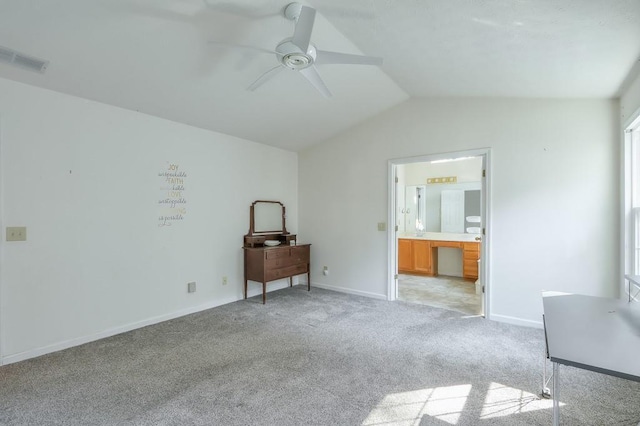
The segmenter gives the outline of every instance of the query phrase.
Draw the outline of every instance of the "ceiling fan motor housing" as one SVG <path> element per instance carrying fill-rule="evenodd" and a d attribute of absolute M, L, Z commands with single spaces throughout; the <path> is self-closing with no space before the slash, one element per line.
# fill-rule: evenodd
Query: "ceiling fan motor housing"
<path fill-rule="evenodd" d="M 294 70 L 300 70 L 312 66 L 316 59 L 317 52 L 315 46 L 310 43 L 307 52 L 302 52 L 300 48 L 292 43 L 290 39 L 286 39 L 276 47 L 277 56 L 279 61 L 287 68 Z"/>
<path fill-rule="evenodd" d="M 293 20 L 297 20 L 300 15 L 302 7 L 302 4 L 298 2 L 292 2 L 285 7 L 284 12 L 284 16 L 288 19 Z"/>
<path fill-rule="evenodd" d="M 274 67 L 263 74 L 249 86 L 248 90 L 253 91 L 271 78 L 284 68 L 298 72 L 312 84 L 322 95 L 330 99 L 332 95 L 314 66 L 316 63 L 329 64 L 348 64 L 381 65 L 383 59 L 359 55 L 327 51 L 317 51 L 316 46 L 310 42 L 317 11 L 312 7 L 296 2 L 287 5 L 283 12 L 286 18 L 295 21 L 295 26 L 293 36 L 282 40 L 275 48 L 275 54 L 279 65 Z M 317 54 L 321 55 L 320 62 L 317 62 Z"/>

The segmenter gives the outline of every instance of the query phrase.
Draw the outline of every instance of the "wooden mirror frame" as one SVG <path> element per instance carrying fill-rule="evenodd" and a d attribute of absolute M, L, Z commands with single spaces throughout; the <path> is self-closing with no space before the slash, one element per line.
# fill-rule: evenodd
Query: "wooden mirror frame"
<path fill-rule="evenodd" d="M 249 219 L 249 232 L 244 237 L 244 247 L 263 247 L 266 240 L 277 240 L 286 245 L 296 245 L 296 235 L 291 234 L 287 231 L 286 214 L 286 210 L 284 206 L 280 201 L 256 200 L 251 205 Z M 279 204 L 282 208 L 282 231 L 264 231 L 256 233 L 255 205 L 258 203 L 268 203 Z"/>
<path fill-rule="evenodd" d="M 256 200 L 251 204 L 250 209 L 250 226 L 249 230 L 248 235 L 259 235 L 278 234 L 287 235 L 288 233 L 286 229 L 286 209 L 283 203 L 278 201 L 260 200 Z M 282 230 L 277 230 L 261 231 L 258 233 L 256 233 L 255 226 L 255 205 L 258 203 L 266 203 L 279 204 L 282 209 Z"/>
<path fill-rule="evenodd" d="M 296 235 L 290 234 L 286 228 L 286 210 L 284 204 L 278 201 L 260 200 L 255 200 L 250 207 L 250 222 L 249 231 L 244 238 L 244 247 L 263 247 L 265 240 L 278 240 L 285 245 L 296 244 Z M 279 204 L 282 208 L 282 231 L 263 231 L 256 234 L 255 223 L 255 205 L 258 203 L 268 203 Z"/>

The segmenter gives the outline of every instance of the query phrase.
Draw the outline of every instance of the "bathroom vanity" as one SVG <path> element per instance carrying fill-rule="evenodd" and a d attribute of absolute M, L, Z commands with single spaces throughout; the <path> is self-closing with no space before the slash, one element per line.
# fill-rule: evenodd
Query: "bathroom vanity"
<path fill-rule="evenodd" d="M 480 257 L 480 249 L 481 239 L 478 235 L 470 234 L 438 233 L 427 232 L 420 236 L 405 235 L 398 238 L 398 272 L 401 273 L 434 276 L 438 276 L 438 248 L 444 247 L 449 248 L 454 248 L 462 250 L 462 268 L 463 278 L 475 281 L 478 277 L 478 261 Z"/>

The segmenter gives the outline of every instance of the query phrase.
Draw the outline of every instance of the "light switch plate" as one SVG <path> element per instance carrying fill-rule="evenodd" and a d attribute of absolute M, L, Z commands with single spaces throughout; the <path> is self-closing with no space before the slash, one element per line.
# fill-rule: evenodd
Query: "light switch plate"
<path fill-rule="evenodd" d="M 378 223 L 378 231 L 386 231 L 386 224 L 385 222 L 382 222 Z"/>
<path fill-rule="evenodd" d="M 6 241 L 26 241 L 27 234 L 27 230 L 26 227 L 7 227 L 6 230 Z"/>

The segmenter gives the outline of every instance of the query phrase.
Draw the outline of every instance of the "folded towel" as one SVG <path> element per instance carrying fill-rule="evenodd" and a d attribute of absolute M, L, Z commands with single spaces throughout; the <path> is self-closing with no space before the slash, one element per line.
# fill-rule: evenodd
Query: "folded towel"
<path fill-rule="evenodd" d="M 474 223 L 480 223 L 481 221 L 481 217 L 479 216 L 467 216 L 466 219 L 467 222 Z"/>

